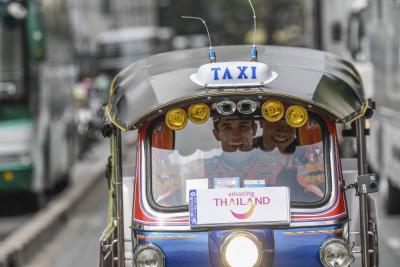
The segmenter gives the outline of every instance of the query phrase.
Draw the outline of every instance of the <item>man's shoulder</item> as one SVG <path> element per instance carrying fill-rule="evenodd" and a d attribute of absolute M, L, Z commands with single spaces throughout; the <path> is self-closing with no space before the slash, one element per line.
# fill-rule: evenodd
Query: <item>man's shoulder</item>
<path fill-rule="evenodd" d="M 221 162 L 221 156 L 215 156 L 211 158 L 209 158 L 204 160 L 204 166 L 208 169 L 217 169 L 218 166 Z"/>

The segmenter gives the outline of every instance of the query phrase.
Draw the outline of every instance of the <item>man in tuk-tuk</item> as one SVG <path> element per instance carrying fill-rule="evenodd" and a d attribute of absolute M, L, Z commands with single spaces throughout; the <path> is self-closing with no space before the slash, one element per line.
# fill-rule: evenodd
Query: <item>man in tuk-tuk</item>
<path fill-rule="evenodd" d="M 317 199 L 321 196 L 322 192 L 315 184 L 315 179 L 310 181 L 309 174 L 311 171 L 304 167 L 309 165 L 308 151 L 300 146 L 296 129 L 288 125 L 284 119 L 273 123 L 263 120 L 259 121 L 263 129 L 262 136 L 256 137 L 257 129 L 257 123 L 253 120 L 243 119 L 233 116 L 220 118 L 214 119 L 213 122 L 214 127 L 213 132 L 216 139 L 221 142 L 223 153 L 208 160 L 205 165 L 205 176 L 214 179 L 214 188 L 220 186 L 216 180 L 225 180 L 225 186 L 243 187 L 266 186 L 287 186 L 291 189 L 293 197 L 303 200 Z"/>

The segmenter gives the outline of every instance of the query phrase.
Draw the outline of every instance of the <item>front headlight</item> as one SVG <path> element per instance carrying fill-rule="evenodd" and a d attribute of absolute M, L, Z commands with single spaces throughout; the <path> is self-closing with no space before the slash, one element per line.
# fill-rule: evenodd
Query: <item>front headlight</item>
<path fill-rule="evenodd" d="M 345 240 L 341 239 L 333 238 L 329 239 L 323 243 L 320 249 L 320 259 L 322 264 L 326 267 L 345 267 L 349 266 L 352 260 L 352 257 L 349 246 Z"/>
<path fill-rule="evenodd" d="M 161 250 L 160 248 L 153 244 L 141 244 L 137 246 L 135 250 L 134 257 L 135 266 L 140 267 L 164 267 L 165 265 L 164 254 Z"/>
<path fill-rule="evenodd" d="M 260 241 L 254 235 L 247 232 L 236 232 L 227 236 L 224 241 L 221 247 L 221 253 L 223 265 L 227 267 L 252 267 L 259 266 L 261 262 L 262 258 L 262 245 Z"/>

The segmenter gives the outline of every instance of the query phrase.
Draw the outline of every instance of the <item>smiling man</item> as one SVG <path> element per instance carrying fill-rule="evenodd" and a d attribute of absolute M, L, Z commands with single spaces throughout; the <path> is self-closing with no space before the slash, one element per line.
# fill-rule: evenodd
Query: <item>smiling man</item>
<path fill-rule="evenodd" d="M 277 122 L 269 122 L 263 119 L 260 124 L 263 129 L 262 147 L 261 148 L 265 151 L 271 151 L 278 148 L 281 153 L 288 154 L 293 153 L 295 149 L 296 145 L 296 129 L 288 125 L 284 119 Z"/>
<path fill-rule="evenodd" d="M 216 139 L 221 142 L 222 150 L 225 152 L 246 151 L 250 151 L 253 147 L 253 137 L 255 136 L 257 129 L 257 124 L 252 120 L 248 120 L 240 119 L 234 116 L 229 116 L 220 118 L 214 121 L 214 126 L 213 133 Z"/>
<path fill-rule="evenodd" d="M 217 141 L 219 141 L 222 149 L 222 154 L 209 159 L 205 161 L 205 177 L 211 179 L 213 188 L 232 188 L 245 186 L 245 180 L 250 180 L 261 183 L 259 185 L 265 185 L 265 178 L 269 175 L 269 171 L 265 167 L 265 161 L 259 157 L 259 153 L 254 148 L 253 141 L 257 131 L 257 125 L 255 121 L 250 119 L 243 119 L 236 116 L 227 116 L 219 118 L 213 120 L 214 125 L 213 134 Z"/>

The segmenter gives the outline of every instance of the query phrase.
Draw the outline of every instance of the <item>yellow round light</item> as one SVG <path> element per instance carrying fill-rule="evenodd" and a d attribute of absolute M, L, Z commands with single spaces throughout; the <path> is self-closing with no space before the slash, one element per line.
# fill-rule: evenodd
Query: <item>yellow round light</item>
<path fill-rule="evenodd" d="M 269 100 L 264 103 L 261 110 L 264 119 L 270 122 L 276 122 L 280 120 L 284 115 L 284 107 L 282 103 L 278 101 L 274 100 Z"/>
<path fill-rule="evenodd" d="M 306 109 L 304 107 L 296 105 L 293 105 L 288 108 L 285 115 L 286 122 L 291 126 L 297 128 L 301 127 L 307 122 L 308 118 L 308 113 Z"/>
<path fill-rule="evenodd" d="M 200 124 L 204 123 L 209 119 L 210 115 L 210 111 L 209 107 L 205 104 L 204 103 L 200 103 L 198 104 L 194 104 L 190 106 L 188 112 L 188 116 L 191 121 L 196 124 Z"/>
<path fill-rule="evenodd" d="M 5 172 L 3 173 L 3 177 L 5 181 L 10 182 L 14 179 L 14 173 L 10 171 Z"/>
<path fill-rule="evenodd" d="M 166 124 L 170 129 L 174 130 L 178 130 L 182 129 L 186 126 L 188 118 L 186 113 L 183 109 L 179 108 L 176 108 L 169 110 L 166 115 L 165 120 Z"/>

